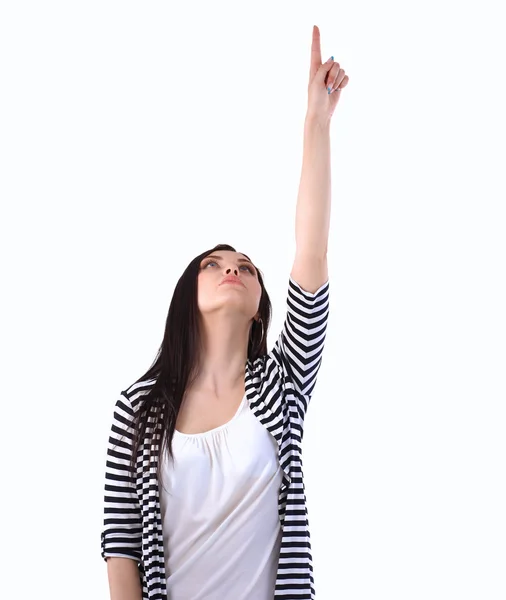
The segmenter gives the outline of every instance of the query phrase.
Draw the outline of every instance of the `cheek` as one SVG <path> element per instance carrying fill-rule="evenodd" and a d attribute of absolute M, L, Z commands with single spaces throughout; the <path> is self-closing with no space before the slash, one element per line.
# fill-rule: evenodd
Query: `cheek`
<path fill-rule="evenodd" d="M 257 307 L 259 304 L 261 299 L 262 293 L 262 289 L 260 285 L 261 284 L 257 282 L 256 294 L 255 298 L 256 296 Z"/>
<path fill-rule="evenodd" d="M 209 303 L 209 286 L 203 278 L 198 280 L 197 285 L 197 302 L 199 307 L 203 307 Z"/>

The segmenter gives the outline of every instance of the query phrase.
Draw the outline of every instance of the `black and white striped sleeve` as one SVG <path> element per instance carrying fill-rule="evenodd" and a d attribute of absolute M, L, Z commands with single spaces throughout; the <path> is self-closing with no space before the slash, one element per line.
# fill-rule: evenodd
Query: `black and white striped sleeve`
<path fill-rule="evenodd" d="M 289 280 L 287 300 L 287 311 L 283 327 L 274 347 L 269 354 L 273 357 L 280 367 L 284 380 L 284 388 L 292 391 L 296 400 L 299 417 L 303 420 L 316 383 L 317 375 L 321 365 L 326 333 L 329 311 L 329 279 L 313 293 L 306 291 L 290 276 Z"/>
<path fill-rule="evenodd" d="M 132 426 L 134 414 L 130 400 L 123 392 L 115 404 L 110 436 L 108 442 L 105 474 L 104 525 L 101 535 L 101 554 L 105 561 L 109 557 L 121 557 L 130 558 L 140 563 L 142 554 L 142 522 L 140 505 L 134 479 L 130 475 L 129 467 L 132 451 L 133 430 Z"/>

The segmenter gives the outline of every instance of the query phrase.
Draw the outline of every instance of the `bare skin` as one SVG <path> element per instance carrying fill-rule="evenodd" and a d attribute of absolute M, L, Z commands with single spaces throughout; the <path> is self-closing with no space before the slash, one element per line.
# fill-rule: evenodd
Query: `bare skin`
<path fill-rule="evenodd" d="M 110 600 L 142 600 L 142 593 L 139 576 L 139 570 L 135 561 L 129 558 L 115 557 L 107 557 L 107 567 L 110 595 Z"/>
<path fill-rule="evenodd" d="M 176 424 L 177 431 L 186 434 L 196 434 L 206 432 L 221 426 L 231 420 L 237 411 L 244 394 L 244 383 L 231 391 L 218 397 L 214 397 L 202 392 L 194 391 L 189 391 L 179 412 Z"/>
<path fill-rule="evenodd" d="M 248 341 L 253 320 L 258 318 L 258 307 L 261 295 L 261 288 L 254 265 L 248 262 L 239 262 L 246 257 L 241 253 L 229 251 L 219 251 L 212 255 L 222 259 L 206 258 L 202 261 L 198 279 L 198 301 L 201 317 L 202 345 L 200 355 L 200 373 L 192 386 L 188 388 L 176 421 L 176 430 L 186 434 L 200 433 L 223 425 L 233 417 L 245 393 L 245 370 Z M 236 275 L 244 285 L 222 283 L 223 278 L 228 275 Z"/>

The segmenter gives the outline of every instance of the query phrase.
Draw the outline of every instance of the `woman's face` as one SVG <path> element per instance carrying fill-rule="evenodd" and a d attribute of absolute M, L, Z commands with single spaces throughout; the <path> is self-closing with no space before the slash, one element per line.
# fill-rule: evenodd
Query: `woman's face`
<path fill-rule="evenodd" d="M 201 261 L 198 278 L 198 303 L 200 311 L 204 313 L 219 310 L 233 311 L 242 314 L 248 321 L 256 316 L 262 292 L 262 288 L 258 279 L 256 268 L 242 253 L 220 250 L 209 255 Z M 229 275 L 235 275 L 241 283 L 223 283 L 223 279 Z"/>

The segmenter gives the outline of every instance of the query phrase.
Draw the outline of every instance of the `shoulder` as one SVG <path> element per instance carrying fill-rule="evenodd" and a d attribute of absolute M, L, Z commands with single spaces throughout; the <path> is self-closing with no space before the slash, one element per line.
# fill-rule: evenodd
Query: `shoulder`
<path fill-rule="evenodd" d="M 138 380 L 125 389 L 121 391 L 121 395 L 127 405 L 135 412 L 140 406 L 144 397 L 152 390 L 156 382 L 156 379 L 150 379 L 146 380 Z"/>

